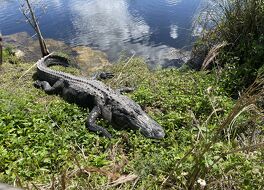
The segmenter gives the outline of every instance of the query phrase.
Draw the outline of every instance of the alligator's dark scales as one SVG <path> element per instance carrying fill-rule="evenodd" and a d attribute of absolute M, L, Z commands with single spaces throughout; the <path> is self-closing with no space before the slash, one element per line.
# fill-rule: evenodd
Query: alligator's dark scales
<path fill-rule="evenodd" d="M 67 62 L 58 56 L 51 54 L 37 61 L 37 69 L 38 79 L 35 83 L 35 87 L 43 88 L 48 93 L 56 93 L 61 95 L 65 99 L 70 102 L 74 102 L 82 106 L 88 107 L 91 111 L 86 122 L 86 126 L 89 130 L 102 133 L 105 136 L 110 138 L 111 136 L 107 130 L 100 126 L 96 125 L 96 119 L 100 117 L 108 121 L 112 124 L 120 127 L 136 129 L 140 130 L 141 133 L 147 137 L 160 139 L 164 137 L 164 129 L 145 113 L 138 104 L 119 92 L 123 90 L 115 91 L 108 87 L 103 83 L 94 79 L 88 79 L 83 77 L 79 77 L 59 71 L 52 70 L 49 66 L 54 65 L 60 65 L 67 66 Z"/>

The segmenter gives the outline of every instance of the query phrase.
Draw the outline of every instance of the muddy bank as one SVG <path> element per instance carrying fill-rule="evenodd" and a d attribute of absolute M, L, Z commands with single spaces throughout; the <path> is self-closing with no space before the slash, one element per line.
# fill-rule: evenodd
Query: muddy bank
<path fill-rule="evenodd" d="M 48 48 L 50 52 L 54 51 L 61 52 L 68 54 L 74 62 L 78 64 L 85 75 L 87 75 L 92 72 L 94 72 L 99 69 L 101 69 L 105 66 L 110 65 L 110 63 L 107 58 L 106 54 L 100 51 L 91 49 L 91 48 L 85 46 L 81 46 L 71 47 L 63 42 L 58 40 L 50 39 L 45 39 Z M 23 52 L 23 59 L 26 61 L 34 62 L 38 60 L 41 56 L 41 54 L 38 40 L 35 38 L 32 39 L 25 31 L 20 33 L 13 34 L 11 35 L 3 36 L 3 43 L 4 47 L 10 46 L 14 48 Z"/>

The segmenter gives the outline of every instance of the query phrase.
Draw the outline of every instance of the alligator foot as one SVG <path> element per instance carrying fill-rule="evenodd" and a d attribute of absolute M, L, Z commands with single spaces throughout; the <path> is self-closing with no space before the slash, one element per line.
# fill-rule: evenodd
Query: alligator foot
<path fill-rule="evenodd" d="M 101 79 L 102 80 L 109 79 L 114 77 L 114 74 L 110 72 L 101 72 L 97 73 L 91 78 L 95 80 L 100 80 Z"/>
<path fill-rule="evenodd" d="M 101 111 L 99 107 L 97 106 L 95 106 L 90 113 L 90 114 L 87 119 L 86 124 L 86 126 L 90 131 L 97 132 L 101 133 L 102 135 L 108 138 L 111 138 L 111 135 L 107 130 L 100 126 L 96 125 L 96 119 L 101 115 Z"/>
<path fill-rule="evenodd" d="M 37 88 L 41 88 L 41 81 L 37 80 L 34 82 L 34 87 Z"/>
<path fill-rule="evenodd" d="M 47 81 L 40 81 L 38 80 L 34 82 L 34 86 L 37 88 L 42 88 L 45 92 L 49 94 L 56 93 L 60 90 L 61 90 L 65 87 L 65 83 L 64 80 L 60 79 L 61 80 L 56 81 L 52 87 Z"/>
<path fill-rule="evenodd" d="M 125 93 L 129 93 L 134 91 L 135 89 L 136 88 L 129 87 L 126 87 L 118 89 L 116 91 L 121 94 Z"/>

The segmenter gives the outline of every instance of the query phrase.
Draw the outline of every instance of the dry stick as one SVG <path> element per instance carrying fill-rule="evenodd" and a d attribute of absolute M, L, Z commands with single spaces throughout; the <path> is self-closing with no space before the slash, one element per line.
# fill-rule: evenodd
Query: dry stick
<path fill-rule="evenodd" d="M 55 178 L 53 174 L 52 179 L 50 190 L 55 190 Z"/>
<path fill-rule="evenodd" d="M 3 60 L 2 56 L 3 58 L 3 53 L 2 49 L 3 51 L 2 44 L 2 35 L 0 31 L 0 66 L 2 64 Z"/>
<path fill-rule="evenodd" d="M 18 81 L 19 80 L 23 77 L 31 70 L 35 67 L 37 63 L 36 63 L 32 66 L 20 77 L 19 77 Z"/>
<path fill-rule="evenodd" d="M 112 188 L 113 187 L 124 184 L 125 183 L 133 181 L 137 179 L 138 177 L 138 176 L 132 173 L 131 174 L 127 174 L 129 175 L 119 177 L 118 179 L 110 183 L 108 187 Z"/>
<path fill-rule="evenodd" d="M 37 190 L 41 190 L 39 187 L 38 188 L 36 184 L 32 182 L 32 186 Z"/>
<path fill-rule="evenodd" d="M 212 113 L 210 114 L 206 120 L 204 125 L 206 126 L 211 118 L 212 118 L 212 116 L 218 112 L 223 111 L 225 110 L 221 108 L 217 108 L 219 109 L 214 109 Z"/>
<path fill-rule="evenodd" d="M 65 190 L 66 188 L 66 174 L 67 176 L 66 171 L 64 171 L 61 176 L 61 186 L 62 190 Z"/>
<path fill-rule="evenodd" d="M 248 105 L 242 108 L 233 118 L 230 123 L 228 129 L 227 127 L 228 133 L 228 140 L 230 144 L 231 135 L 230 132 L 231 131 L 234 124 L 235 124 L 236 120 L 242 113 L 246 111 L 252 110 L 257 107 L 253 104 L 249 104 L 251 105 Z"/>
<path fill-rule="evenodd" d="M 217 111 L 215 110 L 217 110 L 214 105 L 212 97 L 208 94 L 209 101 L 213 109 L 213 112 L 218 119 Z"/>
<path fill-rule="evenodd" d="M 46 44 L 43 37 L 36 19 L 35 14 L 33 10 L 29 1 L 30 0 L 26 0 L 27 5 L 31 16 L 31 20 L 28 20 L 32 22 L 34 27 L 33 27 L 36 32 L 38 36 L 40 46 L 42 54 L 43 57 L 49 54 L 49 52 L 46 46 Z"/>
<path fill-rule="evenodd" d="M 249 142 L 252 144 L 253 144 L 253 140 L 256 144 L 256 135 L 257 125 L 254 125 L 253 132 L 251 133 L 251 137 Z M 252 117 L 254 118 L 249 121 L 251 122 L 252 121 L 256 121 L 258 117 L 259 116 L 254 116 L 256 117 Z M 259 115 L 262 115 L 263 120 L 264 118 L 264 113 L 263 113 Z"/>
<path fill-rule="evenodd" d="M 135 52 L 129 59 L 126 63 L 122 68 L 120 73 L 116 80 L 113 82 L 115 83 L 119 80 L 122 74 L 122 70 L 123 71 L 125 67 L 127 67 L 128 64 L 132 59 L 135 55 Z"/>
<path fill-rule="evenodd" d="M 227 42 L 223 42 L 221 43 L 216 45 L 212 48 L 211 49 L 208 53 L 202 65 L 201 71 L 202 70 L 206 70 L 210 64 L 211 63 L 212 63 L 214 59 L 218 56 L 219 53 L 221 48 L 225 47 L 225 46 L 229 44 Z"/>
<path fill-rule="evenodd" d="M 202 131 L 201 127 L 198 120 L 196 118 L 193 112 L 190 110 L 190 113 L 192 118 L 196 125 L 193 125 L 198 129 L 197 140 L 198 141 L 200 137 L 200 133 L 203 139 L 205 138 Z"/>
<path fill-rule="evenodd" d="M 132 190 L 134 190 L 136 186 L 136 185 L 138 182 L 140 178 L 138 177 L 135 181 L 131 189 Z"/>
<path fill-rule="evenodd" d="M 21 77 L 19 77 L 19 81 L 22 77 L 25 76 L 29 71 L 35 67 L 36 63 L 32 66 Z M 0 34 L 0 55 L 1 55 L 1 34 Z M 29 49 L 29 48 L 25 48 L 28 49 L 30 52 L 32 52 L 33 54 L 37 55 L 37 54 Z M 16 43 L 20 44 L 20 45 L 23 45 L 24 44 L 18 43 L 17 41 Z M 1 64 L 1 61 L 0 61 L 0 64 Z M 0 57 L 2 57 L 0 56 Z M 1 58 L 0 58 L 1 59 Z"/>

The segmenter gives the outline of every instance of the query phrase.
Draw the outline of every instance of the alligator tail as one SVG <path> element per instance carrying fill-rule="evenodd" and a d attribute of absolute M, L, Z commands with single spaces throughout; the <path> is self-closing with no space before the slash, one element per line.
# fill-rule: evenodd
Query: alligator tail
<path fill-rule="evenodd" d="M 55 66 L 53 65 L 58 65 L 66 67 L 69 67 L 70 66 L 70 62 L 68 58 L 64 57 L 61 56 L 53 53 L 49 54 L 48 56 L 44 57 L 44 64 L 46 67 Z"/>

